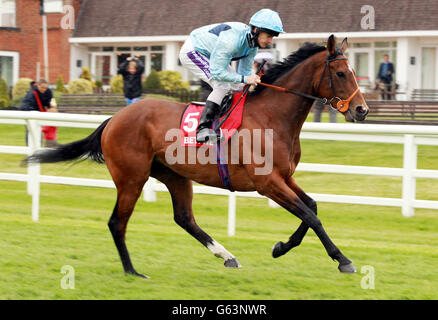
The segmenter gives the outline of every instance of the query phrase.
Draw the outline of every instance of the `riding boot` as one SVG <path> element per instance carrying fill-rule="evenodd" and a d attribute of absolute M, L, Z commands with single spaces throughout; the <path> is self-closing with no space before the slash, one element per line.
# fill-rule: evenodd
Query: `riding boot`
<path fill-rule="evenodd" d="M 209 141 L 207 140 L 214 141 L 217 139 L 217 134 L 211 129 L 215 114 L 217 113 L 220 107 L 219 105 L 211 101 L 207 100 L 203 111 L 200 118 L 200 123 L 197 129 L 196 139 L 198 143 L 203 143 Z"/>

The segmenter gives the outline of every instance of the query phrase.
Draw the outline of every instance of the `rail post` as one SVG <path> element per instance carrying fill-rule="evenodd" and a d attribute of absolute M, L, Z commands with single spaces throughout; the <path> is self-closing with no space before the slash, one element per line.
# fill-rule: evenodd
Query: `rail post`
<path fill-rule="evenodd" d="M 40 189 L 40 164 L 33 164 L 28 166 L 28 192 L 32 197 L 32 220 L 36 223 L 39 219 L 39 211 Z M 41 148 L 41 127 L 36 120 L 27 120 L 28 136 L 29 151 L 30 151 L 29 155 Z"/>
<path fill-rule="evenodd" d="M 155 183 L 156 185 L 156 181 L 154 178 L 150 177 L 149 177 L 148 181 L 145 184 L 143 188 L 143 200 L 147 202 L 155 202 L 157 201 L 156 192 L 154 189 Z"/>
<path fill-rule="evenodd" d="M 415 210 L 413 206 L 413 202 L 416 196 L 416 180 L 414 175 L 417 165 L 417 146 L 414 140 L 414 136 L 410 134 L 405 135 L 403 161 L 403 168 L 404 170 L 402 186 L 402 200 L 403 198 L 402 212 L 403 216 L 408 217 L 414 216 Z"/>

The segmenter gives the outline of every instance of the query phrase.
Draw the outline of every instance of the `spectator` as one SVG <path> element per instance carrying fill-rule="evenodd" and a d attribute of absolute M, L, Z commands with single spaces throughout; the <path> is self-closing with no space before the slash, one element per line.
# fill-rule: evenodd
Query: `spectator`
<path fill-rule="evenodd" d="M 382 92 L 382 99 L 385 100 L 385 99 L 390 100 L 392 99 L 390 92 L 392 91 L 392 87 L 391 85 L 393 78 L 392 74 L 394 73 L 394 68 L 393 64 L 389 61 L 389 57 L 387 54 L 383 56 L 384 61 L 380 65 L 378 74 L 378 78 L 385 84 L 385 88 Z M 387 94 L 384 93 L 386 92 Z"/>
<path fill-rule="evenodd" d="M 118 74 L 121 74 L 123 76 L 124 84 L 124 94 L 127 105 L 131 104 L 137 101 L 139 101 L 142 93 L 142 75 L 144 71 L 144 66 L 142 62 L 138 59 L 134 57 L 128 57 L 119 67 Z"/>
<path fill-rule="evenodd" d="M 52 91 L 48 88 L 48 84 L 45 79 L 41 79 L 36 83 L 32 81 L 30 85 L 31 87 L 30 89 L 23 99 L 20 106 L 20 110 L 24 111 L 57 112 L 56 102 L 53 96 Z M 44 145 L 46 147 L 54 147 L 58 146 L 57 139 L 57 127 L 50 126 L 46 126 L 42 128 L 43 133 Z M 26 126 L 26 145 L 28 142 L 27 137 L 29 133 Z"/>

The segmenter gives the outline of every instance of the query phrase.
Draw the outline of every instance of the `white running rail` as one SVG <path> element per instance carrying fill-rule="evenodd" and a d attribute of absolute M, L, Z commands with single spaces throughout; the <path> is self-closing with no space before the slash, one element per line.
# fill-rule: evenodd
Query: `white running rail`
<path fill-rule="evenodd" d="M 392 198 L 308 193 L 317 201 L 340 203 L 401 207 L 403 216 L 413 216 L 415 208 L 438 209 L 438 201 L 416 199 L 416 178 L 425 178 L 438 179 L 438 170 L 431 170 L 417 169 L 417 145 L 424 145 L 438 146 L 438 127 L 432 126 L 420 126 L 361 124 L 333 123 L 305 123 L 302 130 L 301 139 L 311 139 L 400 144 L 404 144 L 403 163 L 403 168 L 398 168 L 300 163 L 297 168 L 298 171 L 401 177 L 402 181 L 402 198 Z M 0 124 L 8 124 L 27 125 L 29 132 L 29 146 L 25 147 L 0 145 L 0 153 L 29 155 L 41 147 L 41 126 L 48 125 L 69 127 L 94 128 L 111 116 L 57 113 L 49 113 L 14 111 L 0 111 Z M 28 186 L 28 192 L 32 197 L 32 219 L 38 222 L 39 212 L 39 201 L 40 183 L 48 183 L 111 188 L 115 188 L 114 183 L 110 180 L 78 178 L 40 175 L 40 165 L 28 166 L 28 174 L 0 173 L 0 180 L 9 180 L 26 182 Z M 228 235 L 235 235 L 236 217 L 236 197 L 249 197 L 264 198 L 256 192 L 231 192 L 227 190 L 211 187 L 194 185 L 194 193 L 220 195 L 229 196 L 228 217 Z M 145 201 L 156 201 L 156 192 L 167 192 L 167 187 L 153 179 L 149 179 L 144 188 L 143 197 Z M 275 208 L 276 204 L 269 199 L 269 204 Z"/>

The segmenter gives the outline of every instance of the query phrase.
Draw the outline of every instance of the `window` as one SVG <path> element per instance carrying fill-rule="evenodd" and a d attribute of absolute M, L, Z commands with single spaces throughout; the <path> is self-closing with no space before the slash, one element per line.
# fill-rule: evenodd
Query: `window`
<path fill-rule="evenodd" d="M 140 47 L 136 46 L 135 48 L 134 46 L 134 51 L 147 51 L 148 49 L 148 47 L 146 46 L 142 47 L 141 45 Z"/>
<path fill-rule="evenodd" d="M 358 42 L 351 45 L 347 51 L 348 57 L 351 64 L 355 69 L 358 82 L 361 87 L 366 87 L 376 79 L 380 65 L 383 61 L 383 57 L 386 53 L 389 57 L 389 61 L 393 63 L 395 70 L 396 66 L 397 42 L 384 39 L 383 41 L 369 42 Z"/>
<path fill-rule="evenodd" d="M 19 54 L 16 52 L 4 51 L 0 51 L 0 78 L 4 78 L 6 81 L 9 87 L 13 86 L 17 80 L 18 78 L 18 68 Z"/>
<path fill-rule="evenodd" d="M 152 53 L 151 56 L 151 69 L 155 69 L 157 71 L 162 71 L 162 66 L 163 54 L 161 53 Z"/>
<path fill-rule="evenodd" d="M 131 51 L 131 47 L 117 47 L 116 50 L 119 51 Z"/>
<path fill-rule="evenodd" d="M 4 78 L 9 86 L 12 86 L 13 76 L 13 58 L 9 56 L 0 56 L 0 78 Z"/>
<path fill-rule="evenodd" d="M 63 1 L 61 0 L 44 0 L 44 9 L 45 13 L 58 13 L 63 12 Z"/>
<path fill-rule="evenodd" d="M 371 43 L 353 43 L 353 48 L 367 48 L 371 47 Z"/>
<path fill-rule="evenodd" d="M 16 23 L 15 19 L 16 15 L 16 7 L 15 0 L 0 0 L 0 27 L 16 27 Z"/>

